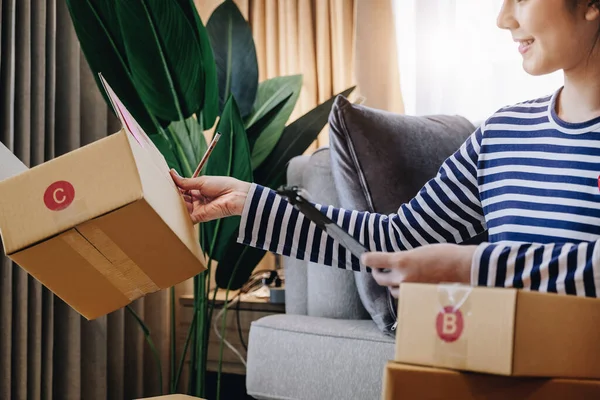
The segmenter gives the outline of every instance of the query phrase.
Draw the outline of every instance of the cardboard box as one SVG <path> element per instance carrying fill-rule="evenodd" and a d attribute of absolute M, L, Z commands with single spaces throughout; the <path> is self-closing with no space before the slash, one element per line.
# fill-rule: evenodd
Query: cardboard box
<path fill-rule="evenodd" d="M 139 297 L 174 285 L 196 275 L 206 268 L 196 229 L 191 222 L 183 200 L 169 175 L 166 162 L 148 137 L 136 137 L 124 129 L 119 132 L 4 180 L 0 184 L 0 226 L 5 254 L 87 319 L 93 319 L 123 307 Z"/>
<path fill-rule="evenodd" d="M 385 367 L 382 400 L 503 400 L 508 399 L 531 400 L 551 400 L 594 399 L 600 398 L 600 381 L 539 378 L 522 378 L 473 373 L 463 373 L 450 370 L 427 367 L 412 366 L 393 362 L 389 362 Z"/>
<path fill-rule="evenodd" d="M 461 285 L 402 284 L 400 290 L 396 339 L 396 361 L 418 365 L 442 367 L 504 375 L 549 377 L 600 378 L 600 342 L 598 334 L 600 323 L 600 300 L 580 297 L 498 288 L 477 288 Z"/>
<path fill-rule="evenodd" d="M 199 398 L 181 394 L 173 394 L 171 395 L 167 395 L 155 397 L 139 399 L 136 400 L 202 400 Z"/>

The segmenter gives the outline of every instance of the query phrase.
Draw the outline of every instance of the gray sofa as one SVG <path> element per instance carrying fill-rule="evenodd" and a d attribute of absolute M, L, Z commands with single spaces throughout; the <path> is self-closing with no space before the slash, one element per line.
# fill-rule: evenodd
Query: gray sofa
<path fill-rule="evenodd" d="M 380 397 L 383 368 L 386 361 L 394 357 L 394 339 L 383 334 L 373 322 L 361 303 L 352 272 L 287 258 L 284 260 L 285 276 L 286 314 L 269 316 L 252 323 L 250 331 L 246 385 L 248 394 L 258 399 L 375 399 Z M 312 200 L 324 204 L 339 205 L 333 182 L 329 159 L 329 148 L 319 150 L 311 156 L 303 156 L 293 160 L 288 169 L 288 183 L 306 188 Z"/>
<path fill-rule="evenodd" d="M 389 327 L 390 316 L 381 316 L 388 311 L 378 304 L 382 288 L 375 288 L 366 275 L 284 257 L 286 300 L 286 313 L 263 318 L 251 324 L 248 350 L 246 388 L 248 394 L 258 399 L 380 399 L 384 364 L 394 358 L 394 338 L 391 332 L 384 333 L 385 327 Z M 387 213 L 412 197 L 425 182 L 433 176 L 445 158 L 458 148 L 475 127 L 462 117 L 436 117 L 418 118 L 395 115 L 354 105 L 339 97 L 330 116 L 330 147 L 320 149 L 311 155 L 294 158 L 288 168 L 288 184 L 305 188 L 312 202 Z M 401 174 L 390 174 L 390 168 Z"/>

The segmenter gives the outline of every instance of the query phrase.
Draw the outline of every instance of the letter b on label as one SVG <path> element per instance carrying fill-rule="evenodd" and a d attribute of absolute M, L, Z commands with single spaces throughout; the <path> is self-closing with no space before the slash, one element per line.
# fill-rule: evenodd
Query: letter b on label
<path fill-rule="evenodd" d="M 64 209 L 68 207 L 73 201 L 75 196 L 75 192 L 74 188 L 72 184 L 66 181 L 58 181 L 51 184 L 46 190 L 44 194 L 44 202 L 47 208 L 53 211 L 59 211 Z"/>
<path fill-rule="evenodd" d="M 438 313 L 436 320 L 436 328 L 438 336 L 445 342 L 455 342 L 461 335 L 464 328 L 464 323 L 463 316 L 460 310 L 454 310 L 454 308 L 450 306 L 446 306 L 443 310 Z"/>

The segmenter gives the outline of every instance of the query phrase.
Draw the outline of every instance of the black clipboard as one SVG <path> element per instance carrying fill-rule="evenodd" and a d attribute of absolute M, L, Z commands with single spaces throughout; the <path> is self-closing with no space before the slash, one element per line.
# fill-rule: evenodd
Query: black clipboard
<path fill-rule="evenodd" d="M 333 238 L 360 260 L 361 255 L 369 251 L 365 246 L 323 213 L 306 199 L 300 195 L 300 189 L 296 186 L 291 187 L 283 187 L 277 190 L 278 194 L 287 199 L 289 203 L 299 210 L 302 214 L 315 224 L 326 233 Z"/>

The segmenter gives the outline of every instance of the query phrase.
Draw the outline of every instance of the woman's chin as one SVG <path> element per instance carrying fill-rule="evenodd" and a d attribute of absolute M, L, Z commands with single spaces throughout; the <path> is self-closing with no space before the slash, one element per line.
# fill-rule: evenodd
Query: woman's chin
<path fill-rule="evenodd" d="M 556 68 L 551 68 L 543 63 L 541 63 L 536 60 L 532 58 L 525 58 L 522 64 L 524 71 L 530 75 L 535 76 L 540 76 L 550 74 L 556 71 Z"/>

